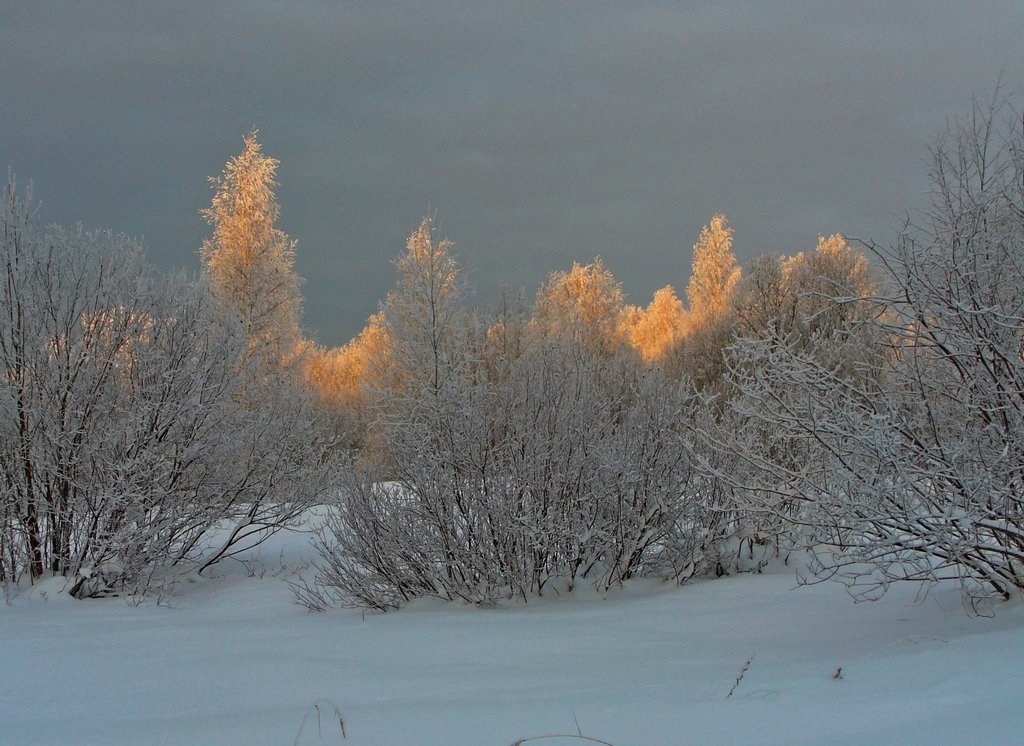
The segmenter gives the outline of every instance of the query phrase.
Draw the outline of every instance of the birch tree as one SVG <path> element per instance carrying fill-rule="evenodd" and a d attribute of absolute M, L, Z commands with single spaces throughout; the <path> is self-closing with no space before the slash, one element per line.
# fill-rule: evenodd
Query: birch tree
<path fill-rule="evenodd" d="M 650 304 L 645 308 L 631 306 L 627 307 L 623 315 L 622 325 L 632 347 L 638 351 L 646 362 L 664 362 L 686 335 L 687 327 L 687 319 L 684 306 L 670 285 L 656 291 Z"/>
<path fill-rule="evenodd" d="M 733 292 L 740 278 L 741 272 L 732 249 L 733 232 L 725 215 L 716 214 L 708 225 L 703 228 L 693 250 L 693 259 L 691 275 L 687 290 L 691 313 L 698 317 L 719 314 L 729 310 Z"/>
<path fill-rule="evenodd" d="M 622 347 L 625 341 L 621 326 L 624 298 L 620 285 L 599 257 L 585 266 L 575 262 L 569 272 L 555 271 L 539 290 L 534 305 L 531 325 L 534 337 L 561 344 L 578 345 L 604 353 L 611 353 Z"/>
<path fill-rule="evenodd" d="M 275 226 L 281 210 L 274 192 L 277 160 L 264 154 L 255 129 L 244 137 L 243 152 L 228 161 L 221 176 L 210 178 L 215 193 L 210 207 L 200 212 L 213 228 L 213 235 L 204 241 L 200 253 L 204 270 L 215 295 L 238 321 L 249 340 L 252 352 L 276 363 L 288 359 L 300 339 L 299 321 L 301 298 L 299 291 L 300 281 L 294 270 L 296 242 Z"/>

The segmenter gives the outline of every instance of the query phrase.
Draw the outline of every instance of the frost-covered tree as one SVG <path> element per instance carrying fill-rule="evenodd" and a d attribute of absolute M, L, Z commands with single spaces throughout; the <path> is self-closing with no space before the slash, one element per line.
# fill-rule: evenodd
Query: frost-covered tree
<path fill-rule="evenodd" d="M 734 309 L 734 295 L 741 273 L 732 250 L 733 231 L 724 215 L 716 214 L 708 226 L 704 227 L 693 249 L 693 266 L 687 292 L 690 304 L 685 326 L 685 334 L 681 342 L 669 349 L 665 361 L 666 369 L 677 378 L 689 380 L 700 390 L 721 399 L 727 392 L 722 380 L 725 369 L 723 350 L 732 340 L 735 326 Z"/>
<path fill-rule="evenodd" d="M 685 335 L 687 328 L 687 319 L 684 306 L 677 296 L 672 286 L 667 286 L 656 291 L 650 304 L 645 309 L 629 305 L 624 312 L 622 325 L 632 347 L 638 351 L 646 362 L 660 362 L 665 361 Z"/>
<path fill-rule="evenodd" d="M 782 266 L 786 303 L 775 324 L 778 331 L 789 339 L 790 343 L 814 350 L 820 356 L 831 356 L 836 363 L 851 366 L 876 354 L 882 341 L 876 327 L 872 322 L 879 308 L 875 298 L 879 293 L 879 281 L 865 254 L 855 249 L 840 235 L 820 238 L 814 252 L 801 252 L 784 260 Z"/>
<path fill-rule="evenodd" d="M 693 259 L 691 275 L 687 289 L 691 311 L 697 318 L 729 311 L 733 292 L 740 278 L 741 272 L 732 249 L 733 232 L 725 215 L 716 214 L 708 225 L 703 228 L 693 250 Z"/>
<path fill-rule="evenodd" d="M 876 365 L 886 339 L 876 323 L 876 315 L 882 311 L 877 299 L 881 291 L 878 274 L 864 253 L 855 249 L 840 235 L 819 238 L 816 249 L 788 257 L 764 256 L 756 258 L 738 287 L 735 302 L 736 335 L 808 351 L 829 364 L 840 365 L 848 372 L 859 371 L 860 376 Z"/>
<path fill-rule="evenodd" d="M 784 270 L 785 256 L 765 254 L 753 258 L 745 268 L 741 281 L 737 286 L 735 302 L 737 329 L 737 334 L 750 337 L 759 335 L 771 326 L 787 322 L 787 307 L 792 305 Z"/>
<path fill-rule="evenodd" d="M 374 387 L 372 380 L 374 368 L 384 368 L 388 346 L 381 312 L 371 316 L 363 330 L 353 339 L 342 347 L 328 349 L 313 345 L 302 355 L 304 380 L 327 413 L 342 444 L 348 447 L 360 447 L 363 443 L 369 423 L 369 405 Z"/>
<path fill-rule="evenodd" d="M 604 590 L 639 575 L 654 574 L 683 580 L 705 569 L 704 504 L 697 499 L 690 453 L 685 446 L 684 425 L 690 400 L 679 387 L 655 371 L 634 370 L 624 384 L 632 393 L 629 403 L 607 392 L 596 356 L 570 356 L 555 345 L 530 349 L 514 363 L 510 378 L 493 384 L 472 373 L 441 393 L 444 417 L 409 422 L 388 432 L 391 456 L 384 470 L 366 459 L 351 466 L 337 509 L 318 541 L 322 556 L 318 580 L 299 595 L 314 608 L 336 603 L 392 608 L 423 595 L 485 604 L 515 597 L 524 599 L 585 584 Z"/>
<path fill-rule="evenodd" d="M 621 324 L 624 302 L 621 286 L 600 259 L 596 258 L 592 263 L 585 265 L 574 263 L 570 272 L 554 271 L 538 292 L 533 310 L 531 329 L 532 337 L 560 344 L 583 345 L 589 349 L 612 353 L 622 347 L 625 341 Z"/>
<path fill-rule="evenodd" d="M 408 239 L 405 251 L 395 261 L 398 277 L 395 288 L 386 296 L 381 308 L 381 330 L 387 341 L 382 361 L 378 354 L 372 374 L 374 386 L 382 387 L 393 393 L 417 395 L 421 389 L 436 395 L 450 382 L 462 363 L 464 346 L 460 337 L 464 330 L 465 311 L 462 304 L 459 267 L 451 253 L 453 243 L 446 239 L 438 239 L 432 218 L 424 218 Z"/>
<path fill-rule="evenodd" d="M 235 316 L 249 339 L 251 350 L 269 361 L 279 362 L 291 356 L 300 338 L 299 319 L 301 302 L 300 281 L 294 270 L 295 241 L 275 226 L 280 210 L 274 191 L 277 160 L 264 154 L 254 129 L 244 137 L 244 151 L 228 161 L 221 176 L 210 178 L 215 193 L 210 207 L 200 212 L 213 228 L 213 235 L 204 241 L 200 252 L 204 270 L 215 295 Z"/>
<path fill-rule="evenodd" d="M 792 491 L 793 474 L 812 474 L 806 478 L 827 490 L 833 475 L 821 465 L 828 461 L 814 439 L 797 435 L 772 421 L 782 411 L 789 411 L 794 418 L 809 422 L 816 416 L 807 403 L 814 387 L 772 375 L 783 362 L 803 356 L 828 371 L 837 380 L 848 380 L 878 388 L 884 362 L 886 336 L 880 327 L 877 279 L 866 257 L 838 235 L 819 239 L 816 249 L 789 257 L 763 256 L 753 262 L 741 281 L 735 295 L 735 331 L 725 343 L 720 380 L 725 392 L 720 420 L 714 427 L 693 436 L 706 452 L 720 453 L 717 476 L 732 506 L 733 532 L 752 543 L 759 543 L 761 554 L 783 553 L 815 540 L 804 524 L 813 523 L 816 500 L 802 500 Z M 767 488 L 750 490 L 755 483 Z"/>

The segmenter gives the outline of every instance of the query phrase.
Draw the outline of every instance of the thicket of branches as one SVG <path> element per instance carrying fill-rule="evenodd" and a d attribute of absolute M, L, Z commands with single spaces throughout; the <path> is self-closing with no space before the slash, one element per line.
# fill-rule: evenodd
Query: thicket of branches
<path fill-rule="evenodd" d="M 312 607 L 348 602 L 388 609 L 421 594 L 485 602 L 588 582 L 601 590 L 643 573 L 673 578 L 754 568 L 799 549 L 812 552 L 811 577 L 840 577 L 857 597 L 874 597 L 896 579 L 928 582 L 951 576 L 961 579 L 966 598 L 1007 597 L 1024 586 L 1021 430 L 1024 328 L 1024 142 L 1020 114 L 1006 103 L 975 109 L 969 121 L 957 122 L 932 150 L 933 205 L 906 226 L 895 245 L 854 247 L 841 236 L 822 237 L 813 251 L 756 258 L 742 275 L 732 253 L 732 231 L 723 215 L 716 215 L 695 244 L 687 307 L 669 285 L 645 308 L 625 305 L 620 287 L 600 260 L 553 274 L 529 309 L 520 299 L 487 316 L 461 307 L 457 266 L 426 220 L 398 262 L 399 283 L 365 333 L 345 350 L 347 361 L 362 360 L 361 375 L 350 376 L 346 401 L 358 401 L 359 437 L 345 473 L 349 482 L 319 542 L 324 560 L 317 581 L 299 594 Z"/>
<path fill-rule="evenodd" d="M 864 318 L 864 304 L 835 305 L 831 293 L 838 283 L 858 283 L 857 291 L 873 287 L 867 261 L 838 236 L 822 240 L 814 253 L 763 263 L 772 268 L 742 284 L 731 248 L 732 233 L 724 216 L 716 216 L 697 242 L 687 310 L 666 287 L 646 309 L 625 306 L 621 288 L 600 260 L 550 275 L 531 307 L 508 301 L 490 316 L 463 307 L 459 272 L 448 241 L 437 240 L 431 220 L 423 221 L 396 264 L 400 280 L 361 339 L 366 374 L 358 393 L 364 439 L 349 461 L 339 503 L 317 541 L 323 558 L 316 582 L 300 590 L 300 598 L 314 608 L 345 602 L 389 609 L 422 594 L 482 603 L 564 589 L 583 581 L 603 590 L 645 573 L 681 581 L 694 576 L 757 567 L 782 547 L 795 545 L 794 524 L 754 503 L 756 471 L 746 467 L 749 485 L 736 479 L 745 464 L 734 449 L 715 443 L 730 421 L 741 433 L 751 433 L 730 408 L 736 383 L 726 371 L 732 343 L 743 333 L 768 335 L 785 324 L 791 339 L 829 359 L 848 358 L 830 336 L 847 318 Z M 780 307 L 759 324 L 739 306 L 764 307 L 755 295 L 766 280 L 779 279 Z M 856 354 L 863 356 L 878 347 L 861 335 Z"/>
<path fill-rule="evenodd" d="M 423 595 L 481 603 L 567 590 L 584 583 L 603 591 L 644 574 L 673 580 L 752 569 L 798 550 L 810 553 L 812 577 L 839 577 L 860 597 L 875 597 L 894 580 L 960 579 L 966 598 L 1010 597 L 1024 585 L 1024 123 L 1011 101 L 998 100 L 953 125 L 932 149 L 932 204 L 906 224 L 895 244 L 856 246 L 837 234 L 791 256 L 760 256 L 740 271 L 727 218 L 717 214 L 696 240 L 686 302 L 668 285 L 645 307 L 627 305 L 621 287 L 601 259 L 552 274 L 533 300 L 507 295 L 493 312 L 470 309 L 451 245 L 424 219 L 397 260 L 398 282 L 359 337 L 330 351 L 302 339 L 294 241 L 276 227 L 275 160 L 263 154 L 254 132 L 213 184 L 212 237 L 202 245 L 203 280 L 155 277 L 134 242 L 109 234 L 39 227 L 29 197 L 9 186 L 3 198 L 0 255 L 0 583 L 9 586 L 58 574 L 78 596 L 160 588 L 290 524 L 312 505 L 327 504 L 317 577 L 296 592 L 312 608 L 352 603 L 386 610 Z"/>
<path fill-rule="evenodd" d="M 5 190 L 0 211 L 0 582 L 7 588 L 51 576 L 66 577 L 67 590 L 77 597 L 112 593 L 137 594 L 167 589 L 182 573 L 201 570 L 287 525 L 311 505 L 322 502 L 334 476 L 330 467 L 332 438 L 314 398 L 295 383 L 295 373 L 276 363 L 280 350 L 253 355 L 252 313 L 240 314 L 229 293 L 211 293 L 208 283 L 180 277 L 159 278 L 146 266 L 140 245 L 120 235 L 39 226 L 29 194 L 19 194 L 12 181 Z M 231 274 L 223 256 L 214 279 L 221 282 Z M 260 267 L 246 258 L 246 279 L 258 276 Z M 275 326 L 264 313 L 259 340 Z M 250 245 L 251 231 L 240 242 Z"/>
<path fill-rule="evenodd" d="M 931 150 L 931 205 L 906 226 L 893 246 L 869 246 L 885 273 L 886 293 L 869 298 L 861 287 L 836 287 L 835 309 L 860 306 L 865 312 L 839 318 L 829 334 L 841 356 L 821 356 L 822 344 L 800 345 L 778 332 L 758 340 L 742 340 L 731 351 L 736 413 L 771 434 L 757 450 L 743 444 L 733 452 L 755 470 L 760 508 L 774 513 L 787 504 L 807 531 L 804 543 L 818 549 L 818 573 L 838 576 L 860 597 L 877 597 L 894 579 L 930 582 L 940 578 L 959 578 L 966 598 L 1008 597 L 1024 588 L 1024 453 L 1021 440 L 1024 409 L 1024 129 L 1020 114 L 1006 101 L 989 107 L 975 106 L 969 119 L 956 121 Z M 787 461 L 769 452 L 774 447 L 800 456 Z"/>
<path fill-rule="evenodd" d="M 400 261 L 400 286 L 383 304 L 381 317 L 391 345 L 375 380 L 389 383 L 373 393 L 373 445 L 350 463 L 340 504 L 318 540 L 325 559 L 317 583 L 301 593 L 312 607 L 347 601 L 388 609 L 421 594 L 481 603 L 566 589 L 583 580 L 603 589 L 653 569 L 677 575 L 694 573 L 704 508 L 693 498 L 696 473 L 684 440 L 684 426 L 694 396 L 656 369 L 639 365 L 606 322 L 607 301 L 615 302 L 617 289 L 600 267 L 573 270 L 595 282 L 567 305 L 563 291 L 579 277 L 557 275 L 542 293 L 532 319 L 514 311 L 486 321 L 469 313 L 460 305 L 457 269 L 446 242 L 435 240 L 431 223 L 424 220 Z"/>

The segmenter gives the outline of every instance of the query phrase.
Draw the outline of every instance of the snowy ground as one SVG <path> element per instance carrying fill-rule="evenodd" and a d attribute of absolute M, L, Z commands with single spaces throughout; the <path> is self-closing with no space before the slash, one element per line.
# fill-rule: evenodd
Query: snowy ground
<path fill-rule="evenodd" d="M 1024 606 L 1003 606 L 994 619 L 966 617 L 954 588 L 941 588 L 916 605 L 911 588 L 894 591 L 879 603 L 856 605 L 833 583 L 795 590 L 792 575 L 741 576 L 675 588 L 663 585 L 635 587 L 604 600 L 589 595 L 533 602 L 524 607 L 482 610 L 428 602 L 386 616 L 341 610 L 316 616 L 293 604 L 288 587 L 273 571 L 307 553 L 303 536 L 291 535 L 263 548 L 265 576 L 249 578 L 240 563 L 227 568 L 224 576 L 185 587 L 169 607 L 149 604 L 133 608 L 118 600 L 80 602 L 19 598 L 0 608 L 0 744 L 456 744 L 504 746 L 524 737 L 581 731 L 614 744 L 1020 743 L 1024 719 Z M 345 718 L 346 740 L 329 714 L 336 705 Z M 726 698 L 747 659 L 752 661 L 731 698 Z M 540 741 L 546 744 L 585 743 L 563 739 Z M 315 703 L 323 714 L 318 732 Z"/>

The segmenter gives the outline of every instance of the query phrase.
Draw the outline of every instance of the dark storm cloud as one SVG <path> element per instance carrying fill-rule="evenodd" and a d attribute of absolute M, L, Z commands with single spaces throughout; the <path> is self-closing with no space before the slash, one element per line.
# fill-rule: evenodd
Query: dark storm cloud
<path fill-rule="evenodd" d="M 533 291 L 548 272 L 601 254 L 634 302 L 645 302 L 661 284 L 686 285 L 692 242 L 715 211 L 729 214 L 741 258 L 765 251 L 791 252 L 813 246 L 819 232 L 886 238 L 923 191 L 926 144 L 948 117 L 989 93 L 1000 73 L 1011 87 L 1024 83 L 1024 7 L 1019 3 L 803 3 L 311 4 L 301 3 L 29 3 L 0 1 L 0 163 L 35 181 L 48 220 L 106 226 L 144 237 L 152 260 L 160 267 L 198 268 L 195 252 L 207 230 L 197 213 L 211 198 L 207 179 L 240 149 L 242 133 L 256 125 L 266 151 L 280 159 L 281 226 L 299 240 L 298 270 L 306 279 L 306 323 L 326 343 L 341 342 L 358 329 L 394 280 L 390 263 L 425 210 L 435 210 L 483 302 L 503 283 Z"/>

